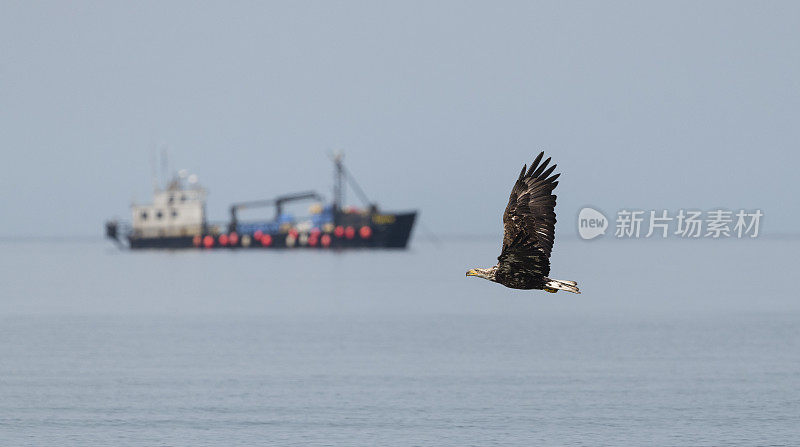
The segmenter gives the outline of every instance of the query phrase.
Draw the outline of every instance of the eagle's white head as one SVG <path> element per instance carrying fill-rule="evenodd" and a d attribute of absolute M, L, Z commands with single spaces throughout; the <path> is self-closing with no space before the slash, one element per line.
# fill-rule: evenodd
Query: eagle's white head
<path fill-rule="evenodd" d="M 495 274 L 498 267 L 497 265 L 487 268 L 473 268 L 466 272 L 467 277 L 471 276 L 475 276 L 483 278 L 491 281 L 495 281 Z"/>

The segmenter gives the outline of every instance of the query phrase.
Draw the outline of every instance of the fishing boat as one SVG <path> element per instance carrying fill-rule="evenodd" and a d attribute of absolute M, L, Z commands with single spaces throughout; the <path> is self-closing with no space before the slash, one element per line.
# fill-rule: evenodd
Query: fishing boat
<path fill-rule="evenodd" d="M 238 202 L 230 205 L 230 220 L 226 223 L 211 223 L 206 220 L 206 202 L 207 192 L 198 182 L 196 176 L 181 170 L 164 188 L 155 185 L 152 203 L 131 205 L 131 222 L 112 220 L 105 223 L 105 236 L 122 247 L 133 249 L 300 249 L 315 250 L 348 249 L 406 248 L 417 216 L 417 210 L 401 212 L 384 212 L 376 204 L 369 201 L 363 191 L 344 165 L 342 154 L 331 156 L 334 166 L 333 200 L 326 203 L 323 196 L 314 191 L 308 191 L 279 195 L 269 199 Z M 274 208 L 274 217 L 269 220 L 241 220 L 241 211 L 265 207 Z M 306 216 L 298 217 L 285 211 L 287 207 L 304 201 L 311 202 Z M 348 186 L 362 199 L 363 207 L 345 206 L 345 193 Z"/>

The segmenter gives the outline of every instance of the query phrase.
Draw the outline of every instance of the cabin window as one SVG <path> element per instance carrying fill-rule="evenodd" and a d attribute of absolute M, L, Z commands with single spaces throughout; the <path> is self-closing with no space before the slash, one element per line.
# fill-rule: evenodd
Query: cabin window
<path fill-rule="evenodd" d="M 173 204 L 175 199 L 174 196 L 170 195 L 168 198 L 168 204 Z"/>
<path fill-rule="evenodd" d="M 163 218 L 163 214 L 161 210 L 158 210 L 156 213 L 156 218 L 160 220 L 161 219 Z"/>
<path fill-rule="evenodd" d="M 177 210 L 173 209 L 171 212 L 171 217 L 174 218 L 172 219 L 177 218 L 178 214 Z"/>
<path fill-rule="evenodd" d="M 187 200 L 187 196 L 184 194 L 180 196 L 182 197 L 180 198 L 181 202 L 185 202 Z"/>
<path fill-rule="evenodd" d="M 148 213 L 146 211 L 142 211 L 140 214 L 140 219 L 144 221 L 145 219 L 146 221 L 148 217 Z"/>

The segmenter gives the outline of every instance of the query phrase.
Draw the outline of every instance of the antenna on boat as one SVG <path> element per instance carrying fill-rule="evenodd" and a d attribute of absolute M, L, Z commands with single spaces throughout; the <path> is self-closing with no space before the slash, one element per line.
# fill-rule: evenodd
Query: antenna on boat
<path fill-rule="evenodd" d="M 156 150 L 154 149 L 150 154 L 149 160 L 150 162 L 151 174 L 152 179 L 151 181 L 154 192 L 159 190 L 159 183 L 157 170 L 156 165 Z"/>
<path fill-rule="evenodd" d="M 169 188 L 169 184 L 170 180 L 169 181 L 168 164 L 168 146 L 165 145 L 161 151 L 161 175 L 162 179 L 161 180 L 163 185 L 165 189 Z"/>

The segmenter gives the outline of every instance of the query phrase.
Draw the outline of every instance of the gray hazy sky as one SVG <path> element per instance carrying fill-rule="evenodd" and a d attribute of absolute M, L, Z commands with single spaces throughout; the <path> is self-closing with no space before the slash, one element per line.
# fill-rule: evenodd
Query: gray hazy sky
<path fill-rule="evenodd" d="M 349 166 L 369 195 L 387 209 L 419 208 L 428 227 L 439 233 L 491 233 L 500 231 L 500 216 L 518 169 L 543 148 L 556 159 L 563 173 L 558 190 L 559 231 L 573 233 L 578 208 L 587 204 L 612 212 L 620 208 L 762 208 L 764 232 L 795 232 L 800 216 L 797 205 L 800 119 L 800 2 L 628 2 L 624 3 L 444 2 L 13 2 L 2 0 L 0 6 L 0 235 L 99 235 L 104 218 L 127 216 L 130 199 L 150 199 L 150 156 L 159 144 L 169 144 L 173 167 L 195 171 L 209 190 L 209 217 L 224 220 L 228 203 L 312 188 L 329 193 L 331 168 L 325 151 L 343 148 Z"/>

